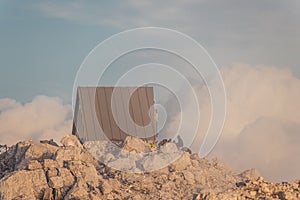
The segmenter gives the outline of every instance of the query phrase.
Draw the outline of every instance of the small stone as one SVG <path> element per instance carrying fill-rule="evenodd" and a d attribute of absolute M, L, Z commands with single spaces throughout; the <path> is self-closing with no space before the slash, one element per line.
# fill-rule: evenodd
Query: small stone
<path fill-rule="evenodd" d="M 42 200 L 54 200 L 52 193 L 53 192 L 52 188 L 48 188 L 46 189 L 45 189 Z"/>
<path fill-rule="evenodd" d="M 278 198 L 281 200 L 285 200 L 286 198 L 286 196 L 284 192 L 282 191 L 281 191 L 277 193 Z"/>
<path fill-rule="evenodd" d="M 200 194 L 193 194 L 193 196 L 192 200 L 201 200 Z"/>
<path fill-rule="evenodd" d="M 188 184 L 193 185 L 195 182 L 195 178 L 193 173 L 189 171 L 186 170 L 182 172 L 184 176 L 184 177 Z"/>
<path fill-rule="evenodd" d="M 298 181 L 295 181 L 291 183 L 294 189 L 296 189 L 300 187 L 300 185 Z"/>
<path fill-rule="evenodd" d="M 7 152 L 8 148 L 7 145 L 0 145 L 0 155 L 3 153 Z"/>
<path fill-rule="evenodd" d="M 265 179 L 261 176 L 259 176 L 257 179 L 258 182 L 261 182 Z"/>
<path fill-rule="evenodd" d="M 135 151 L 133 152 L 140 153 L 144 153 L 151 152 L 151 150 L 150 145 L 141 139 L 131 136 L 127 136 L 124 142 L 124 144 L 123 149 L 130 152 Z"/>
<path fill-rule="evenodd" d="M 260 176 L 259 172 L 255 169 L 249 169 L 251 170 L 247 170 L 243 172 L 240 174 L 238 175 L 244 180 L 257 180 Z"/>
<path fill-rule="evenodd" d="M 257 193 L 256 191 L 250 191 L 250 193 L 249 193 L 251 197 L 255 197 Z"/>
<path fill-rule="evenodd" d="M 168 166 L 168 160 L 161 155 L 157 154 L 154 154 L 154 155 L 146 157 L 142 162 L 141 164 L 144 170 L 148 172 L 154 171 L 157 170 L 164 168 Z"/>
<path fill-rule="evenodd" d="M 138 194 L 133 197 L 131 198 L 134 200 L 144 200 L 144 198 L 140 195 Z"/>
<path fill-rule="evenodd" d="M 58 176 L 58 170 L 56 169 L 49 169 L 49 171 L 48 169 L 46 173 L 48 178 L 49 178 L 53 177 Z"/>
<path fill-rule="evenodd" d="M 113 189 L 113 188 L 109 182 L 109 181 L 104 180 L 101 186 L 101 190 L 103 194 L 109 194 Z"/>
<path fill-rule="evenodd" d="M 71 146 L 75 147 L 82 148 L 82 145 L 78 139 L 77 136 L 69 134 L 67 135 L 66 135 L 61 139 L 61 143 L 66 147 Z"/>
<path fill-rule="evenodd" d="M 102 160 L 104 164 L 106 164 L 111 161 L 115 160 L 115 156 L 114 155 L 110 153 L 108 153 L 104 154 L 101 158 L 101 162 Z"/>
<path fill-rule="evenodd" d="M 184 152 L 176 161 L 171 164 L 173 165 L 175 170 L 177 171 L 181 171 L 185 169 L 189 166 L 191 165 L 190 154 L 186 152 Z"/>
<path fill-rule="evenodd" d="M 49 158 L 53 157 L 53 156 L 58 149 L 58 147 L 52 145 L 39 143 L 35 142 L 30 142 L 30 146 L 29 147 L 25 153 L 25 158 L 27 159 L 36 160 Z"/>
<path fill-rule="evenodd" d="M 57 161 L 50 159 L 45 159 L 44 162 L 44 168 L 47 169 L 59 168 L 59 165 Z"/>
<path fill-rule="evenodd" d="M 49 186 L 52 188 L 60 188 L 64 187 L 64 185 L 62 177 L 54 176 L 55 177 L 51 177 L 49 180 Z"/>
<path fill-rule="evenodd" d="M 69 147 L 65 147 L 61 148 L 56 152 L 55 159 L 58 163 L 60 167 L 63 167 L 65 161 L 77 161 L 82 159 L 82 149 L 81 149 L 77 147 L 71 146 L 67 146 Z"/>
<path fill-rule="evenodd" d="M 108 163 L 107 165 L 112 168 L 119 170 L 127 170 L 125 171 L 129 170 L 134 171 L 137 169 L 135 160 L 128 158 L 120 158 Z"/>
<path fill-rule="evenodd" d="M 170 142 L 168 143 L 167 143 L 160 147 L 160 151 L 163 153 L 168 154 L 170 154 L 178 152 L 178 149 L 175 143 Z"/>
<path fill-rule="evenodd" d="M 42 169 L 42 165 L 36 160 L 31 160 L 28 165 L 28 170 L 31 170 Z"/>
<path fill-rule="evenodd" d="M 40 140 L 40 143 L 44 144 L 48 144 L 58 147 L 60 146 L 52 139 L 48 140 Z"/>
<path fill-rule="evenodd" d="M 247 185 L 246 183 L 242 181 L 243 182 L 237 182 L 236 185 L 238 187 L 243 187 Z"/>
<path fill-rule="evenodd" d="M 193 160 L 199 160 L 200 159 L 199 154 L 195 153 L 194 153 L 190 155 L 190 158 Z"/>

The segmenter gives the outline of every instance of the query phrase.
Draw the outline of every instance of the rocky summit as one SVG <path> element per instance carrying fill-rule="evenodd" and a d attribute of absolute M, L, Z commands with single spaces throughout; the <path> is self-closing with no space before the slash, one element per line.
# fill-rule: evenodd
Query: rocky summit
<path fill-rule="evenodd" d="M 185 148 L 178 148 L 173 142 L 166 142 L 158 147 L 136 138 L 128 137 L 120 147 L 110 146 L 107 141 L 96 141 L 88 142 L 83 145 L 74 135 L 66 135 L 61 141 L 61 146 L 51 140 L 38 142 L 28 141 L 18 143 L 11 147 L 2 147 L 0 154 L 0 200 L 26 200 L 41 199 L 45 200 L 68 199 L 100 199 L 125 200 L 134 199 L 138 200 L 153 199 L 207 199 L 282 199 L 300 199 L 300 191 L 299 181 L 278 183 L 271 183 L 264 180 L 254 168 L 237 175 L 222 163 L 216 159 L 209 160 L 205 158 L 201 158 L 196 154 L 192 154 Z M 174 163 L 165 163 L 161 167 L 153 164 L 163 162 L 175 156 L 179 156 Z M 151 155 L 154 151 L 161 153 Z M 145 153 L 150 155 L 145 159 Z"/>

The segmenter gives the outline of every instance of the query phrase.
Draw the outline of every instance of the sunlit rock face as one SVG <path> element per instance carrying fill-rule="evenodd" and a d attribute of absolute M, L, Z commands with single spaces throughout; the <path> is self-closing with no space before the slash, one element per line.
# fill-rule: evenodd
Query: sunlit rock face
<path fill-rule="evenodd" d="M 0 200 L 21 199 L 42 199 L 46 200 L 67 199 L 248 199 L 262 199 L 266 198 L 281 199 L 299 199 L 299 181 L 287 183 L 271 183 L 264 180 L 255 169 L 248 170 L 240 174 L 235 174 L 225 165 L 217 159 L 209 160 L 187 152 L 182 152 L 181 148 L 170 142 L 156 148 L 151 144 L 136 138 L 127 138 L 118 151 L 112 151 L 113 146 L 106 141 L 94 141 L 82 145 L 74 135 L 66 135 L 61 141 L 62 147 L 50 141 L 34 142 L 30 141 L 20 142 L 13 146 L 5 149 L 0 155 Z M 119 164 L 135 170 L 135 174 L 116 169 Z M 157 170 L 145 173 L 145 169 L 155 168 L 154 164 L 167 165 Z M 141 155 L 145 153 L 149 154 L 154 151 L 160 152 L 146 159 Z M 108 166 L 102 163 L 92 155 L 94 153 L 104 159 Z M 172 155 L 181 155 L 174 162 L 168 163 Z M 106 153 L 108 149 L 113 153 Z"/>

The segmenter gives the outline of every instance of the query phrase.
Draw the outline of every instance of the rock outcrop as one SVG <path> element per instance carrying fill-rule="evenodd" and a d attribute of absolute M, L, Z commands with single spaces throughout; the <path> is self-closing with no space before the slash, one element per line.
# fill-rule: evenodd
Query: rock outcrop
<path fill-rule="evenodd" d="M 83 146 L 74 135 L 66 135 L 61 141 L 62 147 L 53 142 L 36 142 L 28 141 L 19 143 L 6 149 L 0 156 L 0 200 L 42 199 L 47 200 L 66 199 L 70 200 L 81 199 L 155 199 L 254 199 L 300 199 L 300 191 L 299 181 L 287 183 L 272 183 L 264 181 L 257 171 L 252 169 L 239 174 L 234 173 L 217 159 L 209 160 L 187 152 L 183 152 L 173 143 L 167 142 L 159 147 L 159 153 L 145 158 L 142 153 L 152 154 L 153 146 L 136 138 L 127 138 L 121 150 L 106 141 L 87 142 Z M 176 155 L 178 159 L 170 164 L 165 161 Z M 152 171 L 157 168 L 153 163 L 163 163 L 162 168 Z M 125 172 L 130 169 L 135 169 L 137 173 Z M 123 166 L 125 171 L 119 170 L 119 166 Z M 102 164 L 99 160 L 109 164 Z"/>

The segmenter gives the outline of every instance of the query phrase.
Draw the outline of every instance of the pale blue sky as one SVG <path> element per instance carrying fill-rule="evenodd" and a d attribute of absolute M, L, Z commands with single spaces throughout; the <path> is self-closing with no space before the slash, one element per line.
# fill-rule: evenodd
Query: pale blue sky
<path fill-rule="evenodd" d="M 28 1 L 0 0 L 0 98 L 8 97 L 23 102 L 29 101 L 37 95 L 60 96 L 65 102 L 71 102 L 72 87 L 76 72 L 84 58 L 94 46 L 111 35 L 130 28 L 149 26 L 160 26 L 175 29 L 191 36 L 204 46 L 215 60 L 218 66 L 222 66 L 237 62 L 249 64 L 256 64 L 271 65 L 279 67 L 289 67 L 296 76 L 300 77 L 300 60 L 299 56 L 300 48 L 300 2 L 296 0 L 281 1 L 277 0 L 254 0 L 250 1 L 232 0 L 223 1 L 219 0 L 192 0 L 142 1 L 138 0 L 122 1 Z"/>

